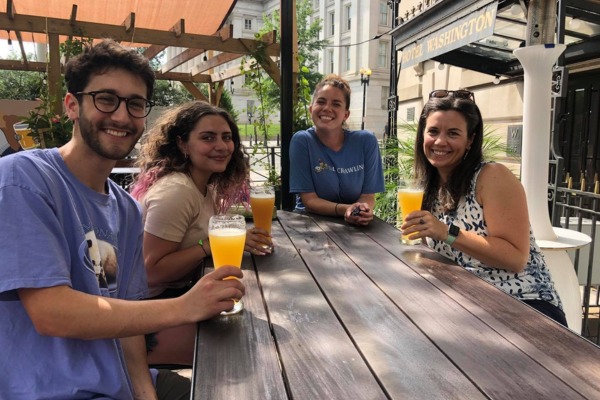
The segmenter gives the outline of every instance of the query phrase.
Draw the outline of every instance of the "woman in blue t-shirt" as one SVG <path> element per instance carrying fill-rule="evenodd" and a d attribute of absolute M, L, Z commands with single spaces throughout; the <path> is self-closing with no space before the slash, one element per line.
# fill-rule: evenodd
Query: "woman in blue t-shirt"
<path fill-rule="evenodd" d="M 362 130 L 352 131 L 345 129 L 345 122 L 349 116 L 350 97 L 351 93 L 348 83 L 337 75 L 327 75 L 316 87 L 310 107 L 311 116 L 314 126 L 307 130 L 296 132 L 291 141 L 290 148 L 291 171 L 290 176 L 290 192 L 298 194 L 296 208 L 323 215 L 342 216 L 349 223 L 360 225 L 368 225 L 373 218 L 373 210 L 375 203 L 375 193 L 384 191 L 382 164 L 377 139 L 372 133 Z"/>

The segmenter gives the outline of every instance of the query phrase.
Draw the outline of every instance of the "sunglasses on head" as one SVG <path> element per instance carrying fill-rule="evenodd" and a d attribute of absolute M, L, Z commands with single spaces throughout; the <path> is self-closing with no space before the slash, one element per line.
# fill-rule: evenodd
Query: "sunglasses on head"
<path fill-rule="evenodd" d="M 326 79 L 326 84 L 335 87 L 339 89 L 345 89 L 347 88 L 347 84 L 345 82 L 335 79 L 328 79 L 327 81 Z"/>
<path fill-rule="evenodd" d="M 457 98 L 471 100 L 474 102 L 474 93 L 470 91 L 466 90 L 435 90 L 430 93 L 429 98 L 444 98 L 450 96 Z"/>

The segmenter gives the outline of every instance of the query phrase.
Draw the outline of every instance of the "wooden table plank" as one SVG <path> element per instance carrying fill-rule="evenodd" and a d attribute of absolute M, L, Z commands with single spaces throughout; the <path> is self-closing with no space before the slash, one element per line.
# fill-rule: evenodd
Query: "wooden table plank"
<path fill-rule="evenodd" d="M 399 230 L 379 220 L 374 222 L 374 227 L 365 232 L 395 256 L 403 260 L 419 274 L 453 298 L 461 297 L 471 300 L 463 304 L 467 309 L 550 371 L 584 396 L 590 399 L 600 399 L 600 348 L 591 342 L 545 317 L 541 317 L 538 312 L 515 299 L 510 298 L 500 302 L 489 288 L 489 283 L 470 273 L 466 274 L 457 271 L 452 262 L 424 246 L 418 246 L 412 249 L 398 245 Z"/>
<path fill-rule="evenodd" d="M 358 270 L 351 260 L 332 243 L 326 233 L 315 227 L 312 219 L 302 215 L 280 213 L 281 223 L 297 248 L 341 320 L 391 398 L 401 399 L 467 398 L 471 399 L 486 398 L 430 341 L 368 278 Z M 377 259 L 377 254 L 371 254 L 373 261 Z"/>
<path fill-rule="evenodd" d="M 244 302 L 245 310 L 236 315 L 218 317 L 198 324 L 192 386 L 194 399 L 218 400 L 241 399 L 271 399 L 276 400 L 287 399 L 283 375 L 279 364 L 275 345 L 265 311 L 251 256 L 245 253 L 242 265 L 244 273 L 243 281 L 246 287 Z"/>
<path fill-rule="evenodd" d="M 277 343 L 281 361 L 288 384 L 288 389 L 293 399 L 385 399 L 386 397 L 376 380 L 341 325 L 307 269 L 294 246 L 278 224 L 274 220 L 272 232 L 276 248 L 272 255 L 261 257 L 255 257 L 259 278 L 272 327 Z"/>
<path fill-rule="evenodd" d="M 535 398 L 546 398 L 577 399 L 583 397 L 561 381 L 556 379 L 545 369 L 463 307 L 462 303 L 471 301 L 462 297 L 458 303 L 433 286 L 391 254 L 371 241 L 364 239 L 364 231 L 369 229 L 348 229 L 341 221 L 319 218 L 319 225 L 328 230 L 329 235 L 350 257 L 408 316 L 436 345 L 459 368 L 490 397 L 496 399 Z M 508 296 L 491 286 L 487 289 L 496 294 L 496 301 L 503 301 Z M 459 273 L 470 274 L 454 265 L 447 268 L 455 268 Z"/>

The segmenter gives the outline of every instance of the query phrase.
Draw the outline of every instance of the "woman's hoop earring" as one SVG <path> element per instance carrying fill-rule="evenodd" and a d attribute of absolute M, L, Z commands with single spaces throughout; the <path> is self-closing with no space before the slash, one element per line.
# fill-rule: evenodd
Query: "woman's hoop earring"
<path fill-rule="evenodd" d="M 189 156 L 188 153 L 184 153 L 184 157 L 187 162 L 189 160 Z"/>
<path fill-rule="evenodd" d="M 470 149 L 471 148 L 467 149 L 463 157 L 463 160 L 467 160 L 466 159 L 470 150 Z"/>

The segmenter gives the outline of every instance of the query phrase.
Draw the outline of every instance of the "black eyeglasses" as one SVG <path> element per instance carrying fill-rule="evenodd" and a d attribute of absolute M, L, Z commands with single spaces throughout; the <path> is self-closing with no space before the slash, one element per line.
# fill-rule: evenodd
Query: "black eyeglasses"
<path fill-rule="evenodd" d="M 466 90 L 457 90 L 453 91 L 449 90 L 434 90 L 429 94 L 429 98 L 444 98 L 450 96 L 457 98 L 465 99 L 475 101 L 473 92 Z"/>
<path fill-rule="evenodd" d="M 118 109 L 122 101 L 124 101 L 129 115 L 135 118 L 144 118 L 149 114 L 154 104 L 152 101 L 137 97 L 130 98 L 122 97 L 110 92 L 104 91 L 93 91 L 91 92 L 77 92 L 76 96 L 85 95 L 93 96 L 92 97 L 94 105 L 98 111 L 105 113 L 113 113 Z"/>

